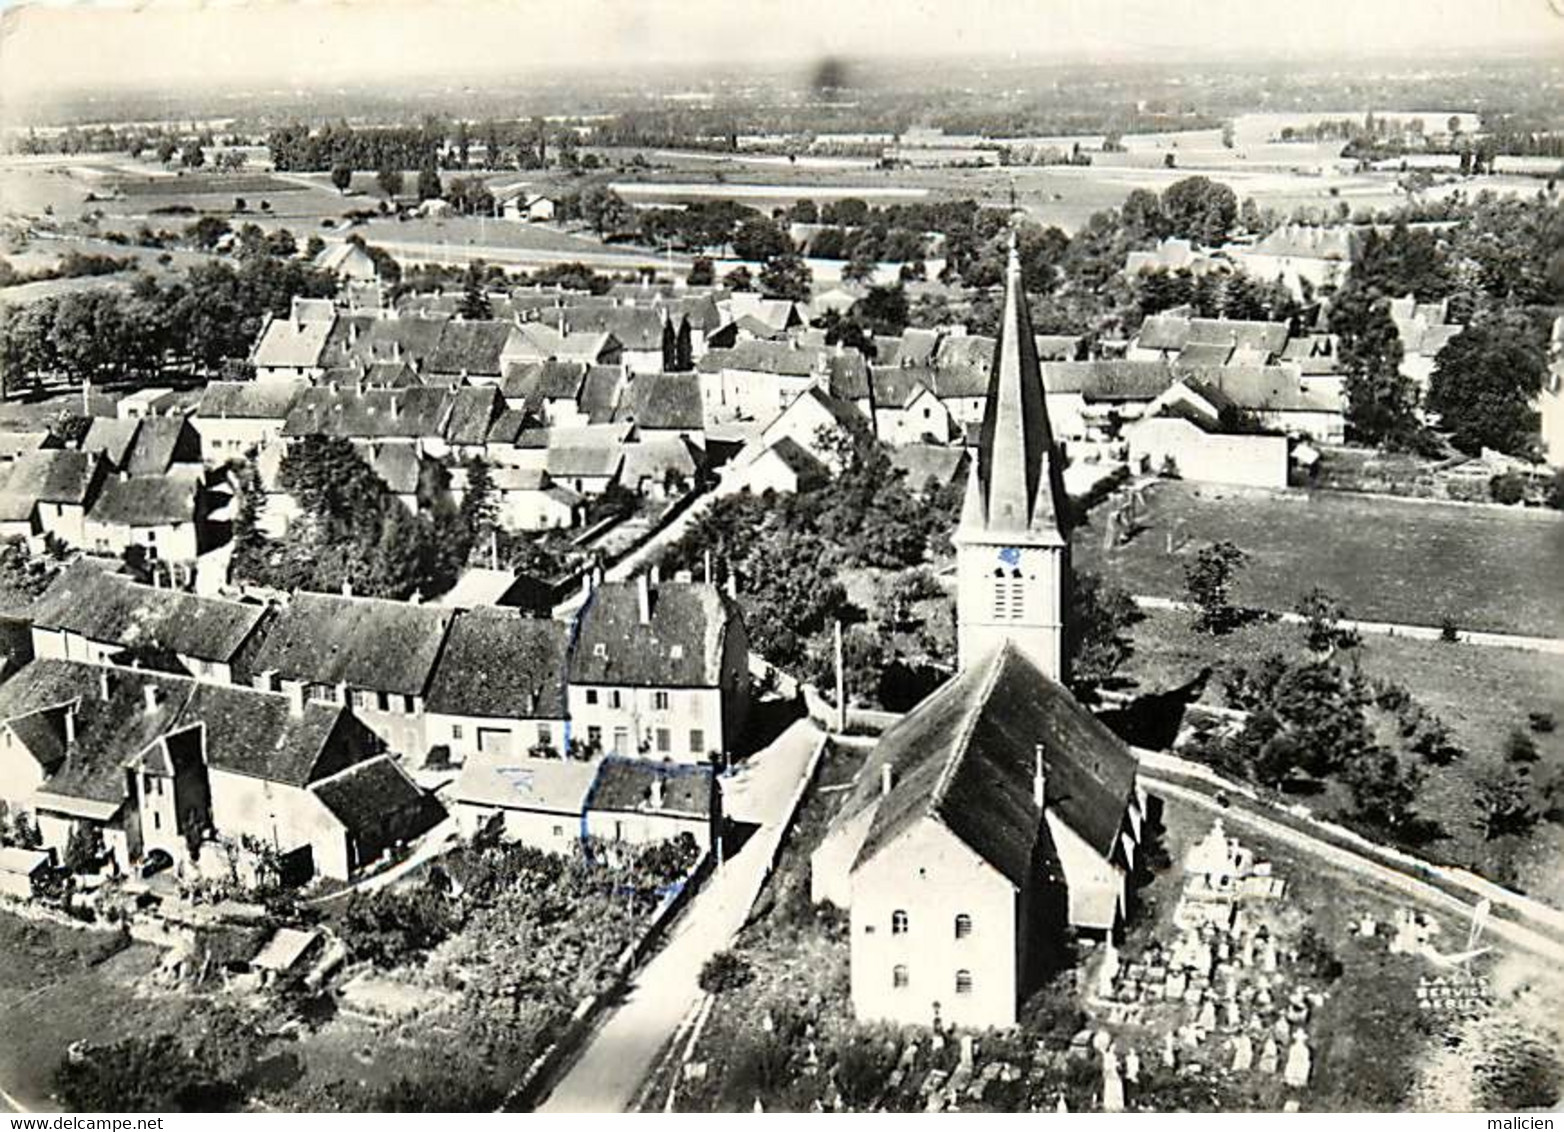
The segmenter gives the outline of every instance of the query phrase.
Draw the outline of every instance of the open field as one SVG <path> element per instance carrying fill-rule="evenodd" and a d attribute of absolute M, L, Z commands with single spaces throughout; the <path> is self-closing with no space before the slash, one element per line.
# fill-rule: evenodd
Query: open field
<path fill-rule="evenodd" d="M 1320 586 L 1344 603 L 1349 615 L 1363 619 L 1436 626 L 1449 614 L 1461 628 L 1539 636 L 1564 636 L 1564 579 L 1557 568 L 1564 559 L 1564 515 L 1325 492 L 1262 492 L 1180 483 L 1157 483 L 1149 491 L 1144 527 L 1128 545 L 1103 553 L 1099 527 L 1086 527 L 1076 538 L 1079 564 L 1112 578 L 1133 593 L 1177 597 L 1184 592 L 1184 567 L 1206 543 L 1229 539 L 1251 556 L 1236 585 L 1235 601 L 1258 608 L 1285 612 L 1312 586 Z"/>
<path fill-rule="evenodd" d="M 115 954 L 115 935 L 23 919 L 0 911 L 0 1086 L 28 1108 L 50 1110 L 53 1072 L 74 1041 L 112 1042 L 128 1036 L 174 1028 L 190 1009 L 190 1000 L 174 996 L 140 993 L 135 984 L 155 967 L 161 952 L 146 944 L 136 944 Z"/>
<path fill-rule="evenodd" d="M 1491 876 L 1500 868 L 1513 872 L 1513 881 L 1533 896 L 1564 908 L 1564 827 L 1542 823 L 1524 844 L 1511 837 L 1490 844 L 1473 825 L 1472 782 L 1483 769 L 1502 762 L 1504 741 L 1513 729 L 1527 730 L 1529 713 L 1547 712 L 1564 722 L 1564 668 L 1553 657 L 1522 651 L 1370 635 L 1352 654 L 1368 677 L 1396 681 L 1446 724 L 1468 756 L 1444 768 L 1429 768 L 1416 805 L 1421 815 L 1436 822 L 1445 835 L 1419 851 L 1433 860 L 1470 866 Z M 1121 672 L 1141 692 L 1164 691 L 1188 683 L 1205 668 L 1223 664 L 1252 666 L 1272 651 L 1299 658 L 1304 653 L 1302 627 L 1258 622 L 1221 637 L 1194 633 L 1187 614 L 1152 611 L 1133 628 L 1134 653 Z M 1564 770 L 1564 731 L 1530 733 L 1540 756 L 1531 774 L 1542 782 Z M 1220 675 L 1207 684 L 1202 701 L 1223 706 Z M 1328 812 L 1341 800 L 1329 794 L 1306 802 Z"/>

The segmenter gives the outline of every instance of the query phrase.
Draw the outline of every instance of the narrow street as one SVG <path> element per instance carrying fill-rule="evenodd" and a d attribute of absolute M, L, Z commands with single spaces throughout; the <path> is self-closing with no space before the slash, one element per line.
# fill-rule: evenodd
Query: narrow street
<path fill-rule="evenodd" d="M 640 971 L 620 1004 L 611 1011 L 538 1110 L 544 1112 L 622 1112 L 631 1105 L 659 1055 L 700 993 L 697 977 L 709 956 L 728 946 L 743 925 L 765 879 L 776 846 L 784 832 L 791 800 L 822 737 L 808 719 L 796 722 L 724 782 L 724 806 L 731 818 L 760 826 L 733 857 L 722 866 L 677 922 L 663 948 Z"/>

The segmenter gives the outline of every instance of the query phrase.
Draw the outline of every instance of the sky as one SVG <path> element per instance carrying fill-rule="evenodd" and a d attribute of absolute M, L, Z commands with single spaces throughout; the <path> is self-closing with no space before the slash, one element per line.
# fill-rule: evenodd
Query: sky
<path fill-rule="evenodd" d="M 598 69 L 669 63 L 766 64 L 806 61 L 826 55 L 868 59 L 956 56 L 1180 60 L 1460 53 L 1467 55 L 1524 50 L 1564 54 L 1564 0 L 544 0 L 89 0 L 33 3 L 0 0 L 0 103 L 24 93 L 124 84 L 169 85 L 212 79 L 291 86 L 403 77 L 526 75 L 579 63 Z"/>

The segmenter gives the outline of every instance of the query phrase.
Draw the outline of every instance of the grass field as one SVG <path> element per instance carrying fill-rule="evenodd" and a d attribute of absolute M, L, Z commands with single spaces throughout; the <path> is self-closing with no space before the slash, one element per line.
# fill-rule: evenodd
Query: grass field
<path fill-rule="evenodd" d="M 107 1043 L 135 1034 L 174 1028 L 190 1008 L 190 1000 L 170 995 L 141 995 L 134 985 L 155 967 L 161 953 L 150 945 L 136 944 L 115 954 L 113 933 L 84 931 L 0 913 L 0 1086 L 29 1108 L 50 1110 L 53 1073 L 71 1044 L 79 1040 Z"/>
<path fill-rule="evenodd" d="M 1446 836 L 1420 851 L 1428 857 L 1493 873 L 1497 865 L 1512 871 L 1515 883 L 1539 898 L 1564 908 L 1564 828 L 1542 824 L 1524 845 L 1509 839 L 1487 844 L 1472 823 L 1472 782 L 1480 771 L 1502 760 L 1503 743 L 1514 728 L 1527 729 L 1529 712 L 1550 712 L 1564 722 L 1564 666 L 1546 655 L 1513 650 L 1369 635 L 1354 655 L 1368 676 L 1396 681 L 1449 726 L 1468 757 L 1444 768 L 1429 768 L 1418 797 L 1418 812 L 1437 822 Z M 1301 627 L 1269 623 L 1252 624 L 1220 638 L 1194 633 L 1185 614 L 1153 611 L 1133 628 L 1134 654 L 1121 672 L 1143 692 L 1166 690 L 1186 683 L 1206 667 L 1221 664 L 1252 664 L 1271 651 L 1299 658 L 1304 652 Z M 1541 780 L 1564 769 L 1564 731 L 1531 734 L 1541 756 L 1532 774 Z M 1220 678 L 1210 681 L 1203 701 L 1222 705 Z M 1327 795 L 1317 803 L 1328 811 L 1337 800 Z"/>
<path fill-rule="evenodd" d="M 1312 586 L 1320 586 L 1343 602 L 1350 615 L 1364 619 L 1437 626 L 1447 614 L 1462 628 L 1540 636 L 1564 636 L 1564 516 L 1323 492 L 1264 493 L 1181 483 L 1159 483 L 1150 490 L 1145 527 L 1128 545 L 1103 553 L 1100 525 L 1083 529 L 1077 537 L 1078 561 L 1138 594 L 1178 597 L 1184 592 L 1184 566 L 1200 548 L 1212 541 L 1231 540 L 1250 556 L 1237 582 L 1235 601 L 1259 608 L 1285 612 Z M 1168 553 L 1168 533 L 1174 536 L 1173 553 Z"/>

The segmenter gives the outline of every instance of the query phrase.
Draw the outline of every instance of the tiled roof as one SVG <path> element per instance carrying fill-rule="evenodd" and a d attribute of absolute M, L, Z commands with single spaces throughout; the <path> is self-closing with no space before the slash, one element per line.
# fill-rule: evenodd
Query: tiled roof
<path fill-rule="evenodd" d="M 316 434 L 348 438 L 417 438 L 441 436 L 451 395 L 446 389 L 419 387 L 398 390 L 376 389 L 332 389 L 328 387 L 313 387 L 301 391 L 286 420 L 282 433 L 286 438 Z"/>
<path fill-rule="evenodd" d="M 663 319 L 660 311 L 642 307 L 572 307 L 546 311 L 540 314 L 539 319 L 554 329 L 572 334 L 610 334 L 626 349 L 636 351 L 661 350 L 663 342 Z"/>
<path fill-rule="evenodd" d="M 165 474 L 177 462 L 200 463 L 200 440 L 184 416 L 152 417 L 139 422 L 125 469 L 133 476 L 156 476 Z"/>
<path fill-rule="evenodd" d="M 632 421 L 642 429 L 665 430 L 678 429 L 696 431 L 703 426 L 703 411 L 699 376 L 694 373 L 658 373 L 638 376 L 630 382 L 614 416 L 615 421 Z"/>
<path fill-rule="evenodd" d="M 100 466 L 97 454 L 61 449 L 47 449 L 21 455 L 6 468 L 0 471 L 0 493 L 31 501 L 80 505 L 86 503 Z"/>
<path fill-rule="evenodd" d="M 1159 395 L 1173 383 L 1176 374 L 1167 363 L 1159 361 L 1097 360 L 1084 362 L 1047 363 L 1042 368 L 1044 389 L 1050 394 L 1078 394 L 1088 401 L 1127 401 L 1150 400 Z"/>
<path fill-rule="evenodd" d="M 100 454 L 116 469 L 125 468 L 141 421 L 134 419 L 99 418 L 93 418 L 80 445 L 82 452 Z"/>
<path fill-rule="evenodd" d="M 1049 678 L 1009 641 L 976 665 L 968 667 L 886 732 L 865 765 L 865 780 L 844 814 L 875 804 L 876 811 L 856 861 L 859 866 L 893 843 L 904 830 L 925 817 L 934 818 L 1017 887 L 1030 886 L 1035 880 L 1034 859 L 1041 825 L 1032 790 L 1037 750 L 1042 748 L 1047 805 L 1100 856 L 1110 859 L 1135 788 L 1137 760 L 1127 747 L 1059 683 Z M 891 766 L 892 790 L 880 799 L 879 766 Z"/>
<path fill-rule="evenodd" d="M 571 683 L 676 687 L 718 687 L 722 654 L 727 633 L 740 622 L 737 608 L 711 584 L 664 582 L 650 588 L 650 620 L 643 625 L 639 613 L 638 582 L 603 582 L 576 616 L 577 633 L 569 668 Z"/>
<path fill-rule="evenodd" d="M 711 814 L 714 797 L 714 780 L 712 769 L 705 765 L 682 765 L 649 760 L 607 756 L 601 762 L 586 798 L 585 807 L 591 811 L 656 813 L 707 819 Z M 660 781 L 662 790 L 660 804 L 653 807 L 653 786 Z"/>
<path fill-rule="evenodd" d="M 321 365 L 327 342 L 333 323 L 329 321 L 312 321 L 296 322 L 290 319 L 273 318 L 264 328 L 250 359 L 257 368 L 309 368 Z"/>
<path fill-rule="evenodd" d="M 891 465 L 905 474 L 907 485 L 920 492 L 931 479 L 940 487 L 954 482 L 966 466 L 967 453 L 962 447 L 916 443 L 891 447 L 887 452 Z"/>
<path fill-rule="evenodd" d="M 196 411 L 197 419 L 245 419 L 284 420 L 302 386 L 287 381 L 264 381 L 260 382 L 211 382 L 205 388 Z"/>
<path fill-rule="evenodd" d="M 311 786 L 311 791 L 355 840 L 379 848 L 387 836 L 394 838 L 405 829 L 407 818 L 422 812 L 429 815 L 406 832 L 420 832 L 434 823 L 434 804 L 388 754 L 357 763 Z"/>
<path fill-rule="evenodd" d="M 130 578 L 78 563 L 64 570 L 34 602 L 28 612 L 34 624 L 42 629 L 70 632 L 94 641 L 115 643 L 129 647 L 145 646 L 211 661 L 229 662 L 267 614 L 263 606 L 138 584 Z"/>
<path fill-rule="evenodd" d="M 111 476 L 106 479 L 100 493 L 87 514 L 91 521 L 108 525 L 147 527 L 189 523 L 195 521 L 201 482 L 201 468 L 192 466 L 188 472 L 182 467 L 163 476 Z"/>
<path fill-rule="evenodd" d="M 456 614 L 430 683 L 426 710 L 446 715 L 511 719 L 561 719 L 566 716 L 565 691 L 566 654 L 569 644 L 569 625 L 553 620 L 526 617 L 516 610 L 479 606 Z"/>
<path fill-rule="evenodd" d="M 236 665 L 247 680 L 274 670 L 283 678 L 417 696 L 425 692 L 452 615 L 451 610 L 390 600 L 299 592 L 293 595 L 256 637 L 246 644 Z"/>
<path fill-rule="evenodd" d="M 489 386 L 464 387 L 453 390 L 444 435 L 448 442 L 455 445 L 482 445 L 486 442 L 491 426 L 505 408 L 503 397 L 497 387 Z"/>
<path fill-rule="evenodd" d="M 426 363 L 430 372 L 488 377 L 498 380 L 502 372 L 501 356 L 516 330 L 514 324 L 494 320 L 454 321 L 446 323 L 437 347 Z"/>
<path fill-rule="evenodd" d="M 578 818 L 583 814 L 587 793 L 597 772 L 596 764 L 575 759 L 480 755 L 468 758 L 449 794 L 455 802 L 490 807 L 536 811 Z"/>

